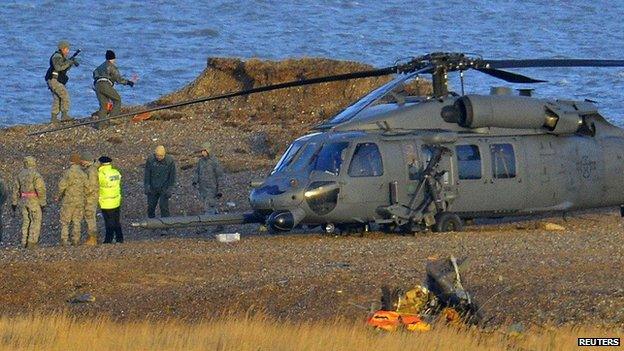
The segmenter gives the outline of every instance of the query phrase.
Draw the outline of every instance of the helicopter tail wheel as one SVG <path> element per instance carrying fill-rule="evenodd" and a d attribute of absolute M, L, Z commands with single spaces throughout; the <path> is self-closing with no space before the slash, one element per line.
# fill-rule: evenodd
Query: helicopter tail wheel
<path fill-rule="evenodd" d="M 438 232 L 443 232 L 462 231 L 463 227 L 462 221 L 457 214 L 450 212 L 442 212 L 435 215 L 436 222 L 433 227 L 433 231 Z"/>

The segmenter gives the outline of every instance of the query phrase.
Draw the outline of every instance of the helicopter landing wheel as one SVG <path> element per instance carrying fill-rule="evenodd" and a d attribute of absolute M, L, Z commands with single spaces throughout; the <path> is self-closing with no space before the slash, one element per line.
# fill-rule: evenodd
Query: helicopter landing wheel
<path fill-rule="evenodd" d="M 341 235 L 348 236 L 354 236 L 363 237 L 370 229 L 370 228 L 368 224 L 347 224 L 343 225 L 339 225 L 335 227 L 340 233 Z"/>
<path fill-rule="evenodd" d="M 384 233 L 394 233 L 397 229 L 398 228 L 396 224 L 392 223 L 388 223 L 386 224 L 382 224 L 379 226 L 379 230 Z"/>
<path fill-rule="evenodd" d="M 401 226 L 400 228 L 402 235 L 411 235 L 416 236 L 420 233 L 422 233 L 425 229 L 422 224 L 418 223 L 416 223 L 410 220 L 409 222 Z"/>
<path fill-rule="evenodd" d="M 433 232 L 445 232 L 462 231 L 463 227 L 462 221 L 458 215 L 454 213 L 450 212 L 442 212 L 435 215 L 436 223 L 433 227 Z"/>
<path fill-rule="evenodd" d="M 336 229 L 335 225 L 331 223 L 328 223 L 324 225 L 323 228 L 326 234 L 335 234 L 333 233 L 337 230 Z"/>

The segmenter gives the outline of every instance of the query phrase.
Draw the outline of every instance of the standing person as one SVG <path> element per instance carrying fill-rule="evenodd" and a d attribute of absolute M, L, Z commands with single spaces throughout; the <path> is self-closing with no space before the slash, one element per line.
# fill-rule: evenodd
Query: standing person
<path fill-rule="evenodd" d="M 169 198 L 171 197 L 176 178 L 176 166 L 172 157 L 166 154 L 165 146 L 158 145 L 153 154 L 149 156 L 145 164 L 144 179 L 144 191 L 147 196 L 148 206 L 148 218 L 155 218 L 156 207 L 160 206 L 160 212 L 162 217 L 170 217 L 169 206 Z"/>
<path fill-rule="evenodd" d="M 52 94 L 53 100 L 51 110 L 51 123 L 56 123 L 58 113 L 61 112 L 61 121 L 67 121 L 73 119 L 69 114 L 70 102 L 70 98 L 65 85 L 69 79 L 67 73 L 72 66 L 78 66 L 78 62 L 76 58 L 68 58 L 70 48 L 70 44 L 66 41 L 60 41 L 58 45 L 58 50 L 50 58 L 49 63 L 49 67 L 46 73 L 45 78 L 47 84 Z"/>
<path fill-rule="evenodd" d="M 211 153 L 211 144 L 207 142 L 202 144 L 201 149 L 201 156 L 198 161 L 194 177 L 193 184 L 198 190 L 204 206 L 204 213 L 217 214 L 217 200 L 223 195 L 219 192 L 221 180 L 225 174 L 219 161 Z"/>
<path fill-rule="evenodd" d="M 103 156 L 98 159 L 100 166 L 98 170 L 99 190 L 99 205 L 104 219 L 106 232 L 104 242 L 106 244 L 112 243 L 114 238 L 117 243 L 123 243 L 123 235 L 120 220 L 120 209 L 122 201 L 121 179 L 121 175 L 119 171 L 111 165 L 112 159 L 106 156 Z"/>
<path fill-rule="evenodd" d="M 99 164 L 91 154 L 85 152 L 81 154 L 81 160 L 82 166 L 86 169 L 87 181 L 87 186 L 85 191 L 84 214 L 85 220 L 87 224 L 87 239 L 84 244 L 92 246 L 97 245 L 98 236 L 97 219 L 97 211 L 99 195 L 99 186 L 98 172 Z"/>
<path fill-rule="evenodd" d="M 18 174 L 15 188 L 13 189 L 12 202 L 13 210 L 17 209 L 18 203 L 21 210 L 23 219 L 22 226 L 22 237 L 21 242 L 22 246 L 35 249 L 38 245 L 41 227 L 42 217 L 42 213 L 46 205 L 46 186 L 42 177 L 36 169 L 36 162 L 35 158 L 31 156 L 24 157 L 24 167 Z"/>
<path fill-rule="evenodd" d="M 100 107 L 97 113 L 97 118 L 100 119 L 107 117 L 108 112 L 107 107 L 110 101 L 112 104 L 111 116 L 120 114 L 121 104 L 121 97 L 113 86 L 116 83 L 133 87 L 135 82 L 127 79 L 122 76 L 116 65 L 116 54 L 111 50 L 107 50 L 105 55 L 106 61 L 96 68 L 93 72 L 94 86 Z M 100 127 L 103 125 L 99 124 L 95 126 Z"/>
<path fill-rule="evenodd" d="M 79 155 L 75 153 L 70 158 L 71 165 L 69 169 L 64 172 L 59 182 L 57 194 L 55 200 L 61 202 L 60 216 L 61 232 L 61 246 L 68 246 L 69 230 L 69 226 L 73 224 L 71 239 L 71 244 L 76 246 L 80 243 L 81 229 L 81 223 L 83 219 L 84 213 L 85 194 L 87 187 L 87 176 L 81 167 L 81 159 Z"/>
<path fill-rule="evenodd" d="M 7 198 L 8 194 L 8 190 L 2 177 L 0 175 L 0 242 L 2 241 L 3 231 L 3 223 L 2 219 L 4 204 Z"/>

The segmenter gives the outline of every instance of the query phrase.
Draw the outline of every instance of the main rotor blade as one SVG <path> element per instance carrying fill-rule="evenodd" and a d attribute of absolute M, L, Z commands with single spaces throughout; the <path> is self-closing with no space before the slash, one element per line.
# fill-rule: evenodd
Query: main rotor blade
<path fill-rule="evenodd" d="M 204 97 L 172 104 L 150 108 L 134 112 L 129 112 L 101 119 L 89 119 L 88 121 L 80 122 L 65 126 L 29 133 L 29 136 L 45 134 L 52 132 L 70 129 L 77 127 L 136 115 L 195 104 L 234 97 L 294 87 L 316 84 L 346 80 L 366 78 L 382 76 L 396 73 L 399 68 L 398 66 L 393 66 L 379 69 L 342 74 L 287 82 L 271 85 L 254 88 L 212 96 Z M 80 120 L 86 120 L 86 118 Z"/>
<path fill-rule="evenodd" d="M 624 60 L 611 60 L 589 59 L 521 59 L 517 60 L 483 60 L 488 65 L 487 68 L 514 68 L 537 67 L 624 67 Z"/>
<path fill-rule="evenodd" d="M 494 77 L 513 83 L 541 83 L 547 81 L 534 79 L 527 76 L 522 75 L 498 69 L 486 68 L 476 68 L 476 70 Z"/>

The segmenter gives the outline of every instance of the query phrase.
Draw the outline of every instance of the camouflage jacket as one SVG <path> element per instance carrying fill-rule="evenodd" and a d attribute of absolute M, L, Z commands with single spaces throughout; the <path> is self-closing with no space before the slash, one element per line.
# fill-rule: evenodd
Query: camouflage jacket
<path fill-rule="evenodd" d="M 66 58 L 60 51 L 56 51 L 58 52 L 55 52 L 51 59 L 53 67 L 55 72 L 65 71 L 69 69 L 73 66 L 74 62 L 73 60 Z"/>
<path fill-rule="evenodd" d="M 201 194 L 205 194 L 213 192 L 217 193 L 219 190 L 220 181 L 224 174 L 224 171 L 219 161 L 214 156 L 209 156 L 207 157 L 200 157 L 196 168 L 193 182 L 197 187 Z"/>
<path fill-rule="evenodd" d="M 8 196 L 8 190 L 4 181 L 1 177 L 0 180 L 0 207 L 4 204 Z"/>
<path fill-rule="evenodd" d="M 111 62 L 107 60 L 99 66 L 93 71 L 93 76 L 94 82 L 102 78 L 107 79 L 113 84 L 117 83 L 121 84 L 126 85 L 128 84 L 128 80 L 122 76 L 119 70 L 116 65 Z"/>
<path fill-rule="evenodd" d="M 41 206 L 45 206 L 47 203 L 46 190 L 46 186 L 43 178 L 36 169 L 36 166 L 34 158 L 26 157 L 25 162 L 25 168 L 21 170 L 17 176 L 17 180 L 12 195 L 12 205 L 18 205 L 20 199 L 24 199 L 30 203 L 36 202 Z"/>
<path fill-rule="evenodd" d="M 99 186 L 98 173 L 99 165 L 97 162 L 93 162 L 86 170 L 87 180 L 87 185 L 85 191 L 85 199 L 86 203 L 91 204 L 97 204 L 99 195 Z"/>
<path fill-rule="evenodd" d="M 66 84 L 68 80 L 67 71 L 75 64 L 75 60 L 69 59 L 63 55 L 60 51 L 56 51 L 50 58 L 50 64 L 45 76 L 45 80 L 56 79 L 62 84 Z"/>
<path fill-rule="evenodd" d="M 86 191 L 88 184 L 88 177 L 79 165 L 72 165 L 69 169 L 64 172 L 59 182 L 57 197 L 60 198 L 63 204 L 84 204 Z"/>

